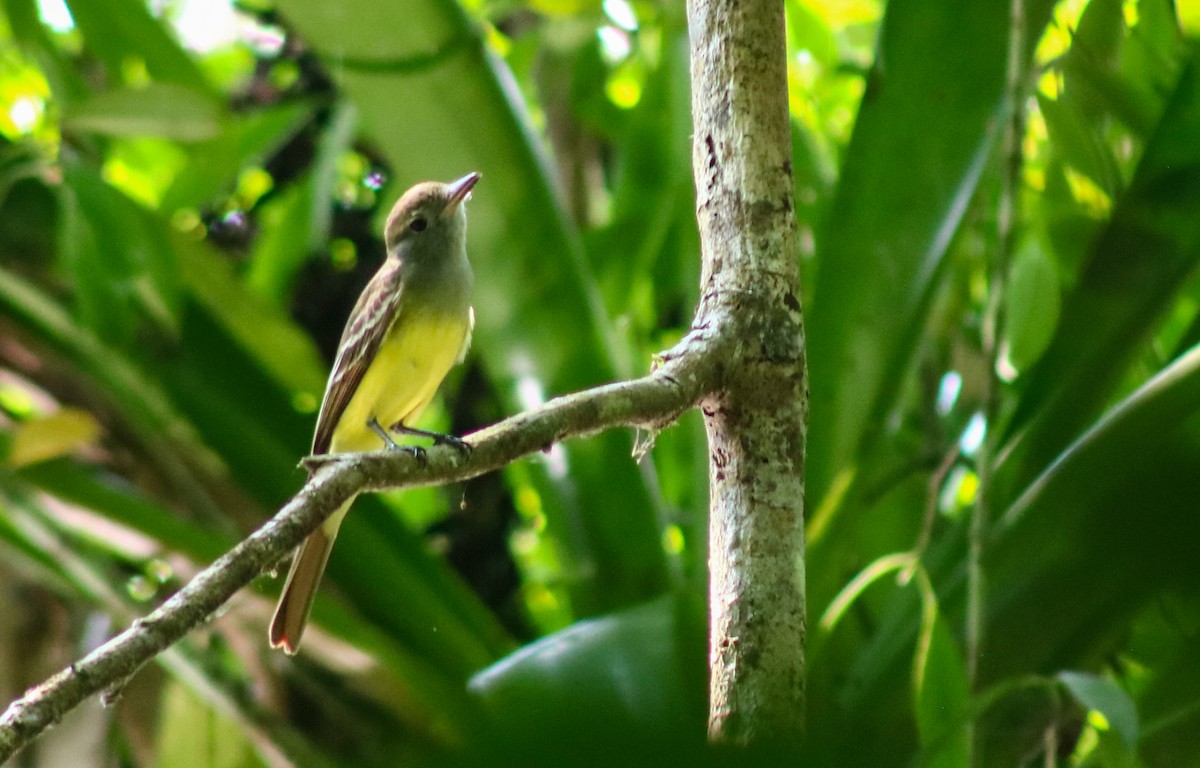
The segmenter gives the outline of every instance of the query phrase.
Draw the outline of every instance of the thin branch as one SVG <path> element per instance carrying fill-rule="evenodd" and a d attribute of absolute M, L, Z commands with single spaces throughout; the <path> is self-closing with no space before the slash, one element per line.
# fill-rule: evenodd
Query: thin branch
<path fill-rule="evenodd" d="M 1025 0 L 1010 0 L 1009 27 L 1005 89 L 1005 114 L 997 221 L 998 243 L 989 282 L 989 292 L 983 320 L 983 355 L 989 364 L 984 383 L 983 410 L 988 433 L 975 454 L 978 483 L 968 536 L 966 625 L 965 630 L 965 674 L 972 694 L 978 689 L 979 662 L 984 652 L 987 588 L 983 562 L 991 518 L 988 498 L 992 487 L 992 469 L 1001 386 L 998 370 L 1003 352 L 1001 341 L 1004 325 L 1004 303 L 1006 279 L 1015 246 L 1018 186 L 1023 163 L 1022 148 L 1024 121 Z M 965 725 L 970 765 L 983 764 L 977 736 L 977 719 L 972 716 Z"/>
<path fill-rule="evenodd" d="M 560 397 L 465 438 L 475 449 L 465 458 L 450 447 L 432 448 L 424 465 L 405 453 L 383 451 L 314 462 L 315 470 L 308 482 L 272 519 L 200 573 L 162 605 L 99 648 L 14 701 L 0 718 L 0 765 L 87 698 L 99 692 L 115 693 L 145 664 L 199 625 L 205 622 L 240 589 L 275 566 L 347 498 L 362 491 L 406 488 L 459 482 L 489 472 L 567 438 L 583 436 L 614 427 L 635 425 L 660 430 L 707 394 L 715 382 L 715 338 L 698 330 L 665 355 L 663 364 L 648 376 Z"/>

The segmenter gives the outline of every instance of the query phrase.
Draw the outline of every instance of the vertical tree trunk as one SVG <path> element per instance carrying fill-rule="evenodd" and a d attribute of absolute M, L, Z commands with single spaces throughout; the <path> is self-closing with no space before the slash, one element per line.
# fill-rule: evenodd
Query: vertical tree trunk
<path fill-rule="evenodd" d="M 799 292 L 787 87 L 784 9 L 780 0 L 692 0 L 688 1 L 694 130 L 693 160 L 703 258 L 701 315 L 721 341 L 726 362 L 719 390 L 703 404 L 710 448 L 710 739 L 734 743 L 793 741 L 803 732 L 805 697 L 805 619 L 803 493 L 807 395 L 803 328 Z"/>

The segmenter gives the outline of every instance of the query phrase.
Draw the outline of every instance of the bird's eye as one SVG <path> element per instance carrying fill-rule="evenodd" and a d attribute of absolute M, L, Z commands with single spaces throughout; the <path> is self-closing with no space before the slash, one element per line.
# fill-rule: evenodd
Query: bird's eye
<path fill-rule="evenodd" d="M 421 232 L 427 228 L 428 224 L 427 220 L 423 217 L 417 217 L 411 222 L 409 226 L 412 231 Z"/>

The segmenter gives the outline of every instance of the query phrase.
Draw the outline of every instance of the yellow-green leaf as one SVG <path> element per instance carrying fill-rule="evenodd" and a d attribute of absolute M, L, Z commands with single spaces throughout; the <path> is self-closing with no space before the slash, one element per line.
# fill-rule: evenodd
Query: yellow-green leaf
<path fill-rule="evenodd" d="M 96 441 L 102 431 L 100 425 L 88 411 L 72 408 L 64 408 L 54 413 L 22 422 L 15 431 L 8 462 L 12 467 L 21 467 L 69 454 Z"/>

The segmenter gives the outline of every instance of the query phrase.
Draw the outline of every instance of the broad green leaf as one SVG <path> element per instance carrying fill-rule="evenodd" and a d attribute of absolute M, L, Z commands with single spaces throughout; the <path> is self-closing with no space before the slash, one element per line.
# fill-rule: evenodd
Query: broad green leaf
<path fill-rule="evenodd" d="M 1194 348 L 1117 405 L 1057 457 L 999 519 L 985 558 L 989 586 L 989 636 L 1005 638 L 991 645 L 981 661 L 985 675 L 990 678 L 1027 670 L 1043 671 L 1057 659 L 1070 658 L 1080 666 L 1097 664 L 1119 646 L 1126 620 L 1162 589 L 1196 589 L 1200 575 L 1190 564 L 1191 545 L 1200 535 L 1200 521 L 1192 512 L 1200 502 L 1200 489 L 1192 480 L 1200 455 L 1200 348 Z"/>
<path fill-rule="evenodd" d="M 825 497 L 837 488 L 845 488 L 877 437 L 908 371 L 942 261 L 994 147 L 1001 114 L 1009 3 L 996 0 L 968 5 L 950 0 L 901 0 L 887 5 L 874 66 L 869 75 L 829 218 L 818 239 L 819 262 L 813 300 L 807 310 L 811 401 L 807 485 L 810 509 L 838 503 Z M 1053 4 L 1040 0 L 1026 4 L 1027 40 L 1038 37 Z"/>
<path fill-rule="evenodd" d="M 1030 372 L 1005 438 L 1008 443 L 992 496 L 1001 503 L 1016 496 L 1038 474 L 1100 413 L 1147 339 L 1162 322 L 1172 301 L 1200 264 L 1200 219 L 1193 214 L 1200 208 L 1200 124 L 1200 49 L 1193 48 L 1153 136 L 1149 141 L 1126 193 L 1117 200 L 1109 223 L 1099 234 L 1075 289 L 1064 298 L 1061 318 L 1053 340 L 1038 364 Z"/>
<path fill-rule="evenodd" d="M 345 153 L 349 151 L 356 136 L 357 122 L 357 110 L 352 103 L 344 102 L 336 105 L 332 110 L 329 126 L 322 135 L 313 164 L 312 173 L 313 186 L 308 237 L 304 251 L 310 252 L 322 246 L 329 240 L 334 188 L 337 178 L 339 163 Z"/>
<path fill-rule="evenodd" d="M 810 6 L 808 0 L 791 0 L 786 4 L 789 45 L 800 51 L 805 51 L 824 66 L 833 68 L 839 64 L 837 42 L 824 17 Z"/>
<path fill-rule="evenodd" d="M 1122 0 L 1089 0 L 1074 32 L 1073 44 L 1067 55 L 1082 59 L 1086 58 L 1097 68 L 1112 67 L 1116 62 L 1123 37 L 1124 23 Z"/>
<path fill-rule="evenodd" d="M 691 106 L 688 98 L 686 30 L 674 24 L 665 25 L 666 38 L 659 66 L 648 74 L 639 104 L 631 111 L 615 143 L 621 150 L 615 162 L 611 223 L 589 238 L 588 251 L 610 313 L 633 331 L 638 342 L 644 333 L 655 330 L 664 308 L 678 304 L 681 308 L 691 308 L 698 292 L 699 272 L 696 242 L 682 233 L 695 229 L 693 182 L 690 165 Z M 628 359 L 618 362 L 619 373 L 628 376 L 640 373 Z"/>
<path fill-rule="evenodd" d="M 189 145 L 189 161 L 164 195 L 160 205 L 163 211 L 170 213 L 182 208 L 196 208 L 213 204 L 215 196 L 234 189 L 239 172 L 246 168 L 262 164 L 273 153 L 277 151 L 312 119 L 318 104 L 305 100 L 297 100 L 263 108 L 246 115 L 234 115 L 223 123 L 221 132 L 211 140 L 197 145 Z"/>
<path fill-rule="evenodd" d="M 158 382 L 147 378 L 144 372 L 117 348 L 107 344 L 95 335 L 90 328 L 79 323 L 42 291 L 14 273 L 0 270 L 0 310 L 21 324 L 24 331 L 75 367 L 79 376 L 95 388 L 93 394 L 104 398 L 119 416 L 135 443 L 145 451 L 145 456 L 172 485 L 172 490 L 181 502 L 203 516 L 215 514 L 218 507 L 196 476 L 213 470 L 215 458 L 201 443 L 193 426 L 184 419 Z"/>
<path fill-rule="evenodd" d="M 398 643 L 419 658 L 432 663 L 442 676 L 460 682 L 510 649 L 512 642 L 493 616 L 442 559 L 430 552 L 426 542 L 375 500 L 359 499 L 342 529 L 329 566 L 332 582 L 343 589 L 346 600 Z M 314 612 L 319 622 L 323 615 L 319 607 Z M 329 586 L 324 587 L 325 598 L 330 597 Z"/>
<path fill-rule="evenodd" d="M 144 328 L 168 339 L 177 333 L 181 298 L 179 268 L 164 227 L 151 213 L 102 180 L 93 169 L 80 163 L 67 163 L 64 168 L 65 185 L 61 188 L 62 216 L 59 245 L 63 261 L 71 274 L 81 320 L 107 341 L 123 344 Z"/>
<path fill-rule="evenodd" d="M 1192 38 L 1200 38 L 1200 4 L 1194 0 L 1178 0 L 1175 4 L 1177 14 L 1180 26 L 1184 33 Z"/>
<path fill-rule="evenodd" d="M 1111 197 L 1119 192 L 1121 185 L 1120 175 L 1116 163 L 1101 126 L 1091 117 L 1084 113 L 1078 100 L 1065 96 L 1060 100 L 1051 99 L 1043 94 L 1038 94 L 1037 101 L 1055 149 L 1073 169 L 1089 178 L 1098 188 Z"/>
<path fill-rule="evenodd" d="M 1008 362 L 1018 371 L 1024 371 L 1037 361 L 1051 340 L 1059 317 L 1060 302 L 1059 281 L 1054 265 L 1046 256 L 1038 244 L 1031 242 L 1018 255 L 1012 266 L 1005 294 L 1005 329 Z"/>
<path fill-rule="evenodd" d="M 63 116 L 63 126 L 70 130 L 114 136 L 154 136 L 188 142 L 197 142 L 213 138 L 221 128 L 222 110 L 210 95 L 187 87 L 168 83 L 151 83 L 142 87 L 117 89 L 98 93 L 68 109 Z"/>
<path fill-rule="evenodd" d="M 315 188 L 315 183 L 310 173 L 294 181 L 267 203 L 259 207 L 256 215 L 261 230 L 254 242 L 244 278 L 247 290 L 264 299 L 279 301 L 288 294 L 296 274 L 312 255 L 311 247 Z"/>
<path fill-rule="evenodd" d="M 221 533 L 184 518 L 168 507 L 147 497 L 133 485 L 120 481 L 103 471 L 79 463 L 63 460 L 21 468 L 18 477 L 38 489 L 64 501 L 100 514 L 113 521 L 148 536 L 166 549 L 180 552 L 200 563 L 216 559 L 236 542 L 231 532 Z"/>
<path fill-rule="evenodd" d="M 1200 720 L 1200 660 L 1195 657 L 1193 638 L 1200 623 L 1200 604 L 1194 594 L 1177 593 L 1163 596 L 1149 604 L 1132 625 L 1128 649 L 1122 652 L 1142 669 L 1134 692 L 1140 726 L 1137 753 L 1147 767 L 1182 763 L 1184 756 L 1195 754 L 1196 727 Z"/>
<path fill-rule="evenodd" d="M 291 397 L 306 397 L 315 402 L 319 400 L 325 386 L 326 366 L 312 342 L 283 312 L 277 304 L 263 300 L 249 293 L 234 273 L 229 264 L 208 247 L 176 234 L 173 239 L 183 281 L 191 295 L 246 351 Z"/>
<path fill-rule="evenodd" d="M 113 82 L 123 82 L 127 67 L 143 65 L 150 78 L 204 91 L 212 90 L 200 70 L 160 20 L 151 16 L 148 5 L 138 0 L 69 0 L 68 5 L 74 22 L 89 47 L 104 63 Z"/>
<path fill-rule="evenodd" d="M 168 682 L 162 694 L 161 710 L 155 754 L 157 768 L 251 768 L 264 765 L 256 756 L 243 730 L 238 723 L 216 711 L 177 682 Z"/>
<path fill-rule="evenodd" d="M 1080 672 L 1065 671 L 1059 673 L 1058 678 L 1081 705 L 1100 714 L 1108 727 L 1117 732 L 1130 750 L 1135 749 L 1139 739 L 1139 726 L 1136 706 L 1127 692 L 1110 679 L 1093 674 Z"/>
<path fill-rule="evenodd" d="M 1143 0 L 1137 4 L 1136 25 L 1124 35 L 1120 34 L 1128 22 L 1129 4 L 1106 0 L 1089 3 L 1080 21 L 1079 32 L 1061 64 L 1066 100 L 1071 103 L 1070 109 L 1092 124 L 1093 130 L 1107 131 L 1110 145 L 1119 149 L 1121 142 L 1113 139 L 1111 117 L 1116 119 L 1143 140 L 1155 126 L 1162 107 L 1161 100 L 1176 77 L 1175 66 L 1179 41 L 1178 30 L 1172 20 L 1170 0 Z M 1089 143 L 1086 147 L 1067 148 L 1094 153 L 1098 149 Z"/>
<path fill-rule="evenodd" d="M 680 599 L 662 598 L 642 606 L 580 622 L 522 648 L 471 677 L 470 689 L 481 698 L 499 729 L 510 739 L 545 739 L 554 747 L 587 742 L 588 734 L 623 733 L 623 739 L 656 733 L 664 735 L 700 734 L 703 682 L 701 670 L 703 628 Z"/>

